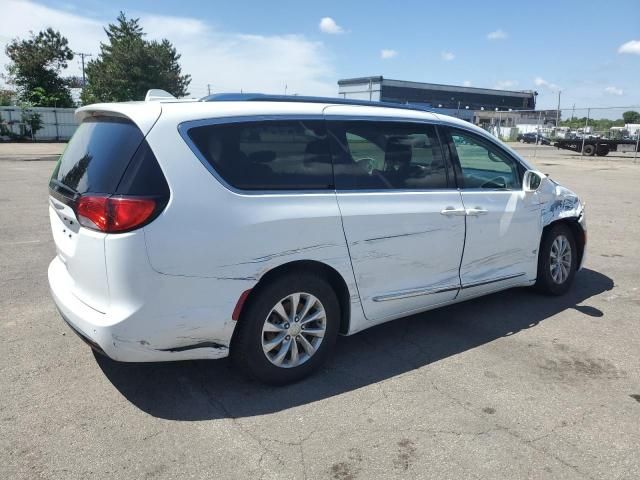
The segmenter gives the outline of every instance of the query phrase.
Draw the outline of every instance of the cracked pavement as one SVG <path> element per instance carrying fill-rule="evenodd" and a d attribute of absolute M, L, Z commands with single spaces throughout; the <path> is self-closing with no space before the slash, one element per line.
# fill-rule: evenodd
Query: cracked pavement
<path fill-rule="evenodd" d="M 160 479 L 258 478 L 262 479 L 473 478 L 640 478 L 640 275 L 639 163 L 634 165 L 629 155 L 589 159 L 550 147 L 516 146 L 539 167 L 586 199 L 589 231 L 586 269 L 578 274 L 573 290 L 561 298 L 544 297 L 526 289 L 513 290 L 392 322 L 339 340 L 332 360 L 315 377 L 281 389 L 253 383 L 239 376 L 227 360 L 152 364 L 119 364 L 94 355 L 61 321 L 48 293 L 46 267 L 55 253 L 48 226 L 46 184 L 54 164 L 50 161 L 19 161 L 49 152 L 42 144 L 31 154 L 24 145 L 14 159 L 6 145 L 0 163 L 0 443 L 0 478 L 23 479 L 147 478 Z"/>

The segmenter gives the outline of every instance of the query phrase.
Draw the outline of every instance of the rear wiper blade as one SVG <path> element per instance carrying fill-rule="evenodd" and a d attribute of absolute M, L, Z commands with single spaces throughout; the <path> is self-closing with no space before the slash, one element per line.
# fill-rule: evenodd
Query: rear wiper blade
<path fill-rule="evenodd" d="M 52 178 L 50 181 L 50 184 L 54 184 L 57 188 L 57 189 L 61 189 L 71 194 L 72 198 L 78 195 L 78 192 L 72 188 L 66 185 L 60 181 L 56 179 Z"/>

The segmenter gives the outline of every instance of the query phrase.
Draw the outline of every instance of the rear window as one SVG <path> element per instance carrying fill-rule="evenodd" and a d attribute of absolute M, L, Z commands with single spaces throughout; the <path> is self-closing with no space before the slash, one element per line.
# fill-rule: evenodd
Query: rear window
<path fill-rule="evenodd" d="M 52 187 L 56 184 L 61 184 L 76 193 L 114 193 L 128 165 L 144 139 L 143 134 L 137 126 L 128 120 L 115 117 L 97 117 L 86 120 L 79 126 L 67 147 L 52 175 Z"/>
<path fill-rule="evenodd" d="M 237 123 L 194 127 L 188 130 L 188 135 L 201 155 L 223 180 L 232 186 L 244 190 L 319 190 L 333 188 L 333 172 L 326 131 L 322 121 L 263 121 L 259 122 Z"/>

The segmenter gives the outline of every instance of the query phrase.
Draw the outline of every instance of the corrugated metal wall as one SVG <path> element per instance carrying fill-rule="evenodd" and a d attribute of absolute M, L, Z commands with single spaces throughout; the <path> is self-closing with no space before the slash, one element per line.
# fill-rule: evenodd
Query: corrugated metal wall
<path fill-rule="evenodd" d="M 40 141 L 66 141 L 73 135 L 78 124 L 74 116 L 75 108 L 31 107 L 29 111 L 37 113 L 41 116 L 43 127 L 34 134 L 33 140 Z M 22 111 L 19 107 L 13 106 L 4 106 L 0 108 L 0 121 L 6 129 L 17 135 L 21 135 L 24 130 L 24 125 L 22 121 Z"/>

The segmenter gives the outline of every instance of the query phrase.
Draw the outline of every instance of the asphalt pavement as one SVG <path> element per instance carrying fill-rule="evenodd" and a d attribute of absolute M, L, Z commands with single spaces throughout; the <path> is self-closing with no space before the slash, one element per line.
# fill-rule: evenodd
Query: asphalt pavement
<path fill-rule="evenodd" d="M 226 360 L 154 364 L 120 364 L 94 355 L 62 322 L 48 293 L 47 267 L 54 254 L 47 213 L 47 182 L 61 145 L 35 152 L 24 146 L 19 151 L 2 145 L 0 152 L 0 479 L 152 478 L 156 479 L 269 478 L 350 479 L 390 478 L 487 479 L 545 478 L 640 479 L 640 213 L 640 167 L 629 154 L 590 159 L 549 147 L 515 146 L 544 171 L 586 199 L 589 231 L 586 268 L 577 275 L 573 289 L 564 297 L 545 297 L 527 289 L 513 290 L 392 322 L 338 341 L 334 357 L 320 373 L 295 385 L 277 388 L 246 381 Z"/>

